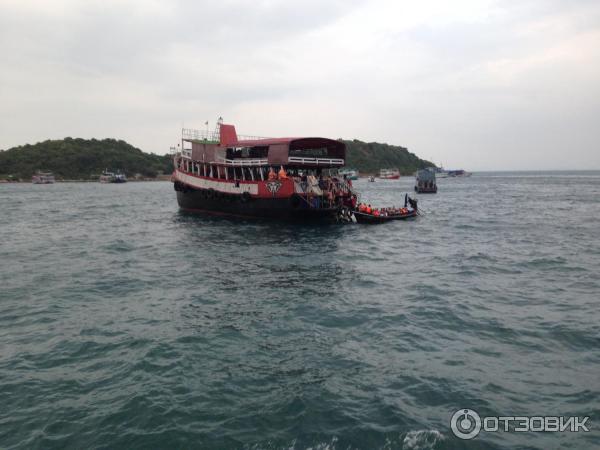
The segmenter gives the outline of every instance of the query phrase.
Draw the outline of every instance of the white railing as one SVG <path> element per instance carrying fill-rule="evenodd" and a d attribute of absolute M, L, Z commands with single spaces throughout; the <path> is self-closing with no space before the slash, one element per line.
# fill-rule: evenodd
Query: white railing
<path fill-rule="evenodd" d="M 339 165 L 344 166 L 344 160 L 336 158 L 322 158 L 292 157 L 288 157 L 288 162 L 291 163 L 309 164 L 324 165 Z"/>
<path fill-rule="evenodd" d="M 189 139 L 207 141 L 216 142 L 220 142 L 220 133 L 217 131 L 200 130 L 194 129 L 182 128 L 182 139 Z"/>
<path fill-rule="evenodd" d="M 227 165 L 238 166 L 261 166 L 268 165 L 268 160 L 266 159 L 219 159 L 218 163 L 222 163 Z"/>
<path fill-rule="evenodd" d="M 237 137 L 239 141 L 250 140 L 256 140 L 271 139 L 273 138 L 261 136 L 240 135 L 237 136 Z"/>
<path fill-rule="evenodd" d="M 220 132 L 218 131 L 200 130 L 196 129 L 182 128 L 182 139 L 195 140 L 205 141 L 212 142 L 220 142 Z M 267 137 L 255 136 L 243 135 L 237 135 L 238 140 L 253 140 L 270 139 Z"/>

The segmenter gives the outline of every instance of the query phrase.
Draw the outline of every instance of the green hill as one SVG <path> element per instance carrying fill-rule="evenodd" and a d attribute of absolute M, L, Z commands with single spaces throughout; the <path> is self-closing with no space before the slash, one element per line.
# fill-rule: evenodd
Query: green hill
<path fill-rule="evenodd" d="M 428 167 L 434 167 L 433 163 L 421 159 L 403 147 L 374 142 L 368 143 L 356 140 L 343 140 L 347 147 L 346 166 L 357 169 L 361 172 L 374 173 L 378 173 L 381 168 L 398 168 L 403 175 L 412 175 L 416 170 Z"/>
<path fill-rule="evenodd" d="M 154 177 L 160 173 L 169 174 L 172 170 L 171 157 L 146 153 L 122 140 L 108 139 L 99 140 L 95 139 L 66 138 L 62 140 L 49 140 L 35 144 L 16 147 L 0 152 L 0 178 L 6 178 L 10 176 L 14 178 L 29 179 L 37 170 L 52 171 L 58 179 L 84 179 L 97 178 L 104 169 L 121 170 L 129 177 L 139 173 L 145 177 Z M 346 166 L 355 168 L 362 172 L 375 173 L 382 168 L 399 168 L 402 174 L 412 174 L 418 169 L 434 165 L 410 153 L 406 148 L 380 143 L 368 143 L 357 140 L 344 141 L 347 146 Z"/>
<path fill-rule="evenodd" d="M 121 140 L 109 139 L 100 140 L 72 138 L 68 138 L 61 140 L 49 140 L 32 145 L 28 144 L 23 146 L 16 147 L 0 152 L 0 178 L 6 178 L 10 175 L 16 178 L 29 179 L 37 170 L 52 171 L 58 179 L 84 179 L 97 178 L 104 169 L 123 171 L 128 177 L 139 173 L 145 177 L 154 177 L 160 173 L 170 173 L 173 167 L 171 157 L 146 153 Z"/>

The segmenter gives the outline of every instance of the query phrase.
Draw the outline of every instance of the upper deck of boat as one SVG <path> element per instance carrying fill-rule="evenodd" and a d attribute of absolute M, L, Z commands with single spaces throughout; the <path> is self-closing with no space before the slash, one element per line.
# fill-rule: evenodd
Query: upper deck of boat
<path fill-rule="evenodd" d="M 220 165 L 249 167 L 250 166 L 276 166 L 306 168 L 336 168 L 344 166 L 346 147 L 342 141 L 319 137 L 293 137 L 269 138 L 246 136 L 238 136 L 233 125 L 218 124 L 218 129 L 212 132 L 189 129 L 182 129 L 182 138 L 180 154 L 182 158 L 197 162 Z"/>

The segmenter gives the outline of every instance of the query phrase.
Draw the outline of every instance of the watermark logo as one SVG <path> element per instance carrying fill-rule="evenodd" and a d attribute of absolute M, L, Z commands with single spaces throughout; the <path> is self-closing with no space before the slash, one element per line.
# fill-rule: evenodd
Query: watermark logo
<path fill-rule="evenodd" d="M 500 431 L 513 432 L 590 432 L 587 423 L 590 417 L 533 416 L 487 416 L 482 418 L 476 411 L 469 409 L 460 409 L 454 413 L 451 419 L 450 424 L 452 431 L 458 438 L 467 440 L 475 438 L 481 431 L 488 432 L 496 432 Z"/>
<path fill-rule="evenodd" d="M 461 439 L 472 439 L 478 435 L 481 429 L 481 419 L 478 413 L 470 409 L 462 409 L 455 412 L 451 419 L 451 428 L 454 434 Z"/>

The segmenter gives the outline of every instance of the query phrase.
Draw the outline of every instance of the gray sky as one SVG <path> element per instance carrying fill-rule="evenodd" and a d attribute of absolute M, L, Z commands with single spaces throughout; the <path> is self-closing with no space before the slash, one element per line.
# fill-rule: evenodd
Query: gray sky
<path fill-rule="evenodd" d="M 316 0 L 224 0 L 207 2 L 180 0 L 0 0 L 0 148 L 67 136 L 123 139 L 148 152 L 164 153 L 179 139 L 181 126 L 201 128 L 208 119 L 212 128 L 218 115 L 236 126 L 238 133 L 266 136 L 303 135 L 351 138 L 402 145 L 420 156 L 452 168 L 479 169 L 600 169 L 600 0 L 411 0 L 336 1 Z"/>

